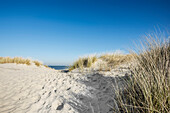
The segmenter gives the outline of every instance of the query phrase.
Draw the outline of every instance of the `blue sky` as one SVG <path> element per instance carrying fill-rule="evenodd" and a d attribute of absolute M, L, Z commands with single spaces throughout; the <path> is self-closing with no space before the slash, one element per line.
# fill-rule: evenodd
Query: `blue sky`
<path fill-rule="evenodd" d="M 71 64 L 74 61 L 80 56 L 89 54 L 106 52 L 111 51 L 119 50 L 126 51 L 133 45 L 133 41 L 137 41 L 142 38 L 145 34 L 153 31 L 155 26 L 162 27 L 168 29 L 170 28 L 170 1 L 166 0 L 98 0 L 0 0 L 0 42 L 1 40 L 0 49 L 0 56 L 10 56 L 12 57 L 17 56 L 28 57 L 42 61 L 46 64 L 59 65 Z"/>

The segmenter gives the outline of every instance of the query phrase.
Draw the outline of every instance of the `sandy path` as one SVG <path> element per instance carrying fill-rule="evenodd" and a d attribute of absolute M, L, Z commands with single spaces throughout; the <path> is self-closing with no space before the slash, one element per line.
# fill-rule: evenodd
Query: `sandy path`
<path fill-rule="evenodd" d="M 62 99 L 56 97 L 61 97 L 56 95 L 58 87 L 60 87 L 61 83 L 57 88 L 57 83 L 60 82 L 59 79 L 58 81 L 59 76 L 65 76 L 64 73 L 59 73 L 53 70 L 42 68 L 22 66 L 17 66 L 11 65 L 11 67 L 8 66 L 10 65 L 2 65 L 4 66 L 0 66 L 0 111 L 1 113 L 14 112 L 22 112 L 20 113 L 29 112 L 48 112 L 54 110 L 55 112 L 60 103 L 61 105 L 62 103 Z M 65 82 L 61 80 L 60 78 L 61 82 L 63 82 Z M 70 111 L 72 110 L 69 107 Z"/>
<path fill-rule="evenodd" d="M 111 81 L 113 84 L 114 78 L 112 77 L 106 77 L 100 74 L 96 73 L 89 74 L 85 73 L 62 73 L 55 70 L 50 69 L 41 67 L 41 68 L 34 66 L 19 65 L 13 64 L 0 64 L 0 113 L 40 113 L 77 113 L 75 112 L 84 113 L 111 113 L 112 108 L 109 106 L 114 106 L 114 102 L 111 98 L 113 97 L 114 93 L 112 86 L 110 85 Z M 125 74 L 127 73 L 122 73 Z"/>

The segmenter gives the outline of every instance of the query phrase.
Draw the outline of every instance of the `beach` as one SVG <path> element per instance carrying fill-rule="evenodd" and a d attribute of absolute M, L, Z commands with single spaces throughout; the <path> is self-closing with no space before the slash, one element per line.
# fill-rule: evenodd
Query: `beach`
<path fill-rule="evenodd" d="M 114 99 L 116 84 L 120 87 L 124 88 L 125 86 L 120 78 L 125 78 L 129 74 L 129 70 L 125 68 L 117 68 L 109 72 L 89 71 L 80 72 L 79 70 L 75 70 L 71 72 L 66 73 L 61 71 L 48 68 L 42 66 L 38 67 L 34 65 L 17 64 L 13 63 L 7 64 L 0 64 L 0 112 L 3 113 L 63 113 L 112 113 L 116 105 Z"/>

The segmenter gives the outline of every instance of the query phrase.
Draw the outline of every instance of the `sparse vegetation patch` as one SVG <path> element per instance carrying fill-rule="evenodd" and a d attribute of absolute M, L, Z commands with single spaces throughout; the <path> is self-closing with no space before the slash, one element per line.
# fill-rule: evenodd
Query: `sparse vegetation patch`
<path fill-rule="evenodd" d="M 25 59 L 21 57 L 13 57 L 15 58 L 7 57 L 0 57 L 0 64 L 9 63 L 23 64 L 31 65 L 32 61 L 29 59 Z M 36 66 L 40 66 L 43 65 L 43 64 L 37 61 L 33 61 L 33 62 Z"/>
<path fill-rule="evenodd" d="M 43 64 L 38 61 L 33 61 L 36 66 L 41 66 Z"/>
<path fill-rule="evenodd" d="M 75 62 L 74 62 L 72 66 L 70 66 L 69 71 L 70 71 L 77 68 L 83 69 L 85 67 L 91 67 L 94 62 L 96 62 L 97 58 L 96 56 L 94 56 L 90 57 L 80 58 Z"/>
<path fill-rule="evenodd" d="M 31 60 L 22 58 L 23 57 L 16 57 L 12 58 L 8 57 L 0 57 L 0 64 L 9 63 L 23 64 L 31 65 L 29 64 L 31 64 Z"/>
<path fill-rule="evenodd" d="M 116 54 L 112 53 L 114 54 L 105 54 L 100 56 L 100 60 L 101 59 L 107 62 L 107 65 L 112 68 L 113 68 L 121 64 L 128 63 L 132 61 L 133 57 L 135 54 L 126 54 L 128 55 L 122 54 Z"/>

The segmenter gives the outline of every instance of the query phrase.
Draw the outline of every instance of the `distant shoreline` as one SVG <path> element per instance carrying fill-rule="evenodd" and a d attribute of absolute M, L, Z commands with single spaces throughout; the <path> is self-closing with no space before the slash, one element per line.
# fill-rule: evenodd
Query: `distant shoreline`
<path fill-rule="evenodd" d="M 67 69 L 70 67 L 68 66 L 61 66 L 55 65 L 57 66 L 53 65 L 49 65 L 47 66 L 56 70 L 60 70 Z"/>

